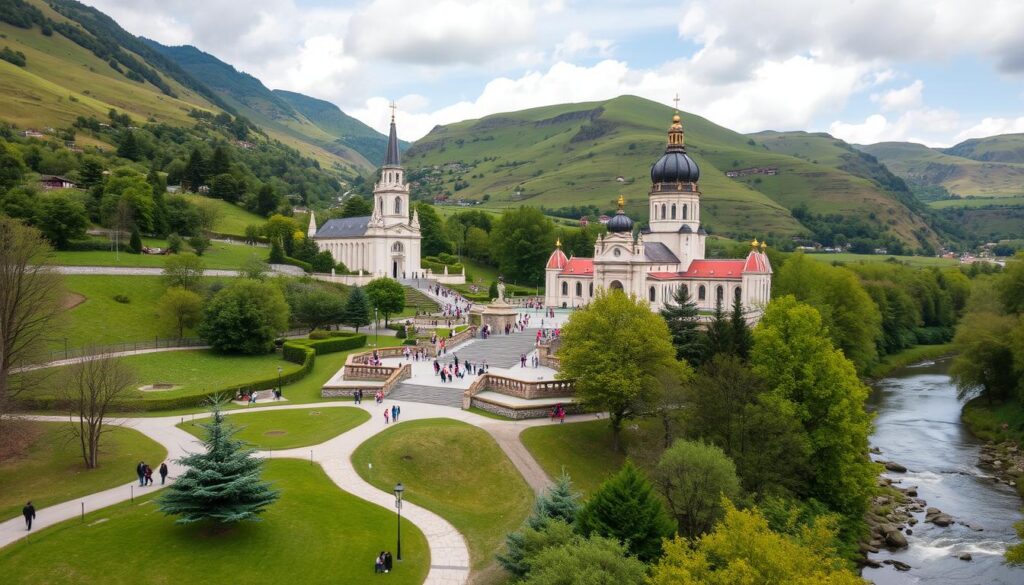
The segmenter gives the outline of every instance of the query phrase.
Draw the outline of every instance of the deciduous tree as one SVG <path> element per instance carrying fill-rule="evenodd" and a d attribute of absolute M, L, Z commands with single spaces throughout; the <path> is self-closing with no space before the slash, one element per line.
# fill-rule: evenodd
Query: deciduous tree
<path fill-rule="evenodd" d="M 526 206 L 523 206 L 506 211 L 496 223 L 491 233 L 491 255 L 497 262 L 506 279 L 523 284 L 533 285 L 543 283 L 545 261 L 550 253 L 555 240 L 553 223 L 536 208 Z"/>
<path fill-rule="evenodd" d="M 200 289 L 201 281 L 205 268 L 204 261 L 194 254 L 176 254 L 167 257 L 164 261 L 164 267 L 162 273 L 165 284 L 169 287 L 179 287 L 189 290 L 196 291 Z"/>
<path fill-rule="evenodd" d="M 398 281 L 388 278 L 378 278 L 369 282 L 365 287 L 365 291 L 371 303 L 385 318 L 385 325 L 388 325 L 390 315 L 399 313 L 405 309 L 405 289 Z"/>
<path fill-rule="evenodd" d="M 218 352 L 254 354 L 267 353 L 273 350 L 275 339 L 287 329 L 290 312 L 281 289 L 271 283 L 242 279 L 234 282 L 218 292 L 205 305 L 199 335 Z"/>
<path fill-rule="evenodd" d="M 198 324 L 202 313 L 202 298 L 196 292 L 180 287 L 171 287 L 162 295 L 157 304 L 157 313 L 163 331 L 167 334 L 182 338 L 186 329 L 192 329 Z"/>
<path fill-rule="evenodd" d="M 126 398 L 133 389 L 136 379 L 135 372 L 118 358 L 110 354 L 98 353 L 69 367 L 69 379 L 62 387 L 62 400 L 69 408 L 69 416 L 76 420 L 68 427 L 72 435 L 79 443 L 83 460 L 87 468 L 92 469 L 98 467 L 102 436 L 112 430 L 108 424 L 108 415 L 112 407 Z"/>
<path fill-rule="evenodd" d="M 678 440 L 662 454 L 652 479 L 668 504 L 669 509 L 677 519 L 680 533 L 692 538 L 709 531 L 722 514 L 722 497 L 733 498 L 739 494 L 740 486 L 734 462 L 718 447 L 699 441 Z"/>

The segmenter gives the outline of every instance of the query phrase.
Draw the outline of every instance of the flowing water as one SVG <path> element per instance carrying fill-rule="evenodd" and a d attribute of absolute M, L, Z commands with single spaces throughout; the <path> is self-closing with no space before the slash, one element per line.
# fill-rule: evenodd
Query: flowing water
<path fill-rule="evenodd" d="M 947 374 L 948 362 L 940 360 L 898 370 L 875 385 L 870 404 L 877 414 L 871 444 L 883 452 L 878 458 L 898 462 L 908 469 L 907 473 L 885 473 L 888 478 L 902 481 L 902 487 L 917 486 L 919 498 L 953 517 L 956 523 L 944 528 L 925 523 L 923 514 L 917 514 L 918 523 L 908 538 L 909 548 L 895 552 L 883 551 L 871 557 L 877 560 L 894 559 L 911 565 L 911 571 L 899 572 L 887 564 L 879 569 L 864 568 L 863 576 L 879 585 L 920 583 L 927 584 L 1024 585 L 1024 568 L 1003 564 L 1002 555 L 1009 543 L 1017 542 L 1012 524 L 1021 518 L 1021 499 L 1012 488 L 992 480 L 991 475 L 977 467 L 981 441 L 972 436 L 960 419 L 961 404 L 956 395 L 956 388 Z M 964 552 L 972 554 L 973 561 L 961 561 L 956 556 Z M 960 521 L 983 529 L 979 532 L 963 526 Z"/>

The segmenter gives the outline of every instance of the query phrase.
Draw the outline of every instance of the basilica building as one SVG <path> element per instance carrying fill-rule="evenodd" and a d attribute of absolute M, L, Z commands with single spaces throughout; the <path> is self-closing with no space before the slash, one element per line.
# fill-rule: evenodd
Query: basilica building
<path fill-rule="evenodd" d="M 401 166 L 394 114 L 392 114 L 389 138 L 385 159 L 373 191 L 373 210 L 371 216 L 330 219 L 317 229 L 315 219 L 311 213 L 308 233 L 321 251 L 328 250 L 336 262 L 342 262 L 351 272 L 360 272 L 371 277 L 421 278 L 426 275 L 421 266 L 421 235 L 418 216 L 414 209 L 410 220 L 410 201 L 409 186 L 404 180 L 404 171 Z"/>
<path fill-rule="evenodd" d="M 624 213 L 624 200 L 620 195 L 617 214 L 607 223 L 607 233 L 596 241 L 593 258 L 567 257 L 558 244 L 547 262 L 545 274 L 545 302 L 547 306 L 569 308 L 583 306 L 593 299 L 597 289 L 619 289 L 647 300 L 653 310 L 659 310 L 667 303 L 671 303 L 677 290 L 683 287 L 701 311 L 713 310 L 719 300 L 726 311 L 736 298 L 740 299 L 749 320 L 758 320 L 770 297 L 772 269 L 765 251 L 766 244 L 755 241 L 745 259 L 705 259 L 706 232 L 701 226 L 701 195 L 698 185 L 700 171 L 694 160 L 687 155 L 680 117 L 677 112 L 668 131 L 668 143 L 664 155 L 652 165 L 650 173 L 652 185 L 649 194 L 649 226 L 634 230 L 634 221 Z"/>

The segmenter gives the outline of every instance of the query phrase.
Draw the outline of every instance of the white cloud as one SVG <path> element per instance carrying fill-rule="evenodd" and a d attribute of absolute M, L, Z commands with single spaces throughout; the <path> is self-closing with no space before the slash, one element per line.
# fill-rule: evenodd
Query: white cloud
<path fill-rule="evenodd" d="M 964 125 L 958 112 L 942 108 L 920 108 L 906 111 L 899 116 L 891 119 L 881 114 L 872 114 L 860 123 L 833 122 L 829 127 L 829 131 L 832 135 L 851 143 L 864 144 L 891 141 L 908 141 L 934 146 L 950 146 L 950 137 Z"/>
<path fill-rule="evenodd" d="M 610 57 L 613 45 L 612 40 L 604 39 L 592 39 L 580 31 L 573 31 L 562 41 L 554 45 L 553 58 L 557 61 L 569 60 L 579 56 L 587 56 Z"/>
<path fill-rule="evenodd" d="M 914 82 L 905 87 L 871 95 L 871 101 L 878 103 L 883 111 L 902 110 L 919 107 L 922 103 L 924 83 L 920 80 L 915 80 Z"/>
<path fill-rule="evenodd" d="M 975 124 L 957 133 L 952 143 L 957 143 L 967 139 L 990 136 L 999 134 L 1016 133 L 1024 133 L 1024 117 L 1010 118 L 998 118 L 986 117 Z"/>
<path fill-rule="evenodd" d="M 349 28 L 350 44 L 357 55 L 389 59 L 400 62 L 435 65 L 454 63 L 483 63 L 516 47 L 524 45 L 533 37 L 536 11 L 528 0 L 442 0 L 434 2 L 425 2 L 421 0 L 375 0 L 354 15 Z"/>

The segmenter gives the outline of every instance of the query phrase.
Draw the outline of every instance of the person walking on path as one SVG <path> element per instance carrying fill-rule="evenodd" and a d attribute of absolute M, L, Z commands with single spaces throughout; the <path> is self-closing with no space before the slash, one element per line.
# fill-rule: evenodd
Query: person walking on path
<path fill-rule="evenodd" d="M 401 410 L 400 406 L 396 405 L 395 406 L 395 410 L 393 416 L 393 418 L 394 422 L 398 422 L 399 418 L 401 414 Z"/>
<path fill-rule="evenodd" d="M 166 462 L 162 462 L 159 468 L 159 473 L 161 477 L 161 485 L 164 485 L 166 478 L 168 474 L 168 468 Z"/>
<path fill-rule="evenodd" d="M 144 485 L 152 485 L 153 481 L 153 471 L 151 467 L 145 464 L 144 471 Z"/>
<path fill-rule="evenodd" d="M 36 515 L 35 509 L 31 501 L 28 501 L 23 508 L 22 512 L 26 522 L 27 530 L 30 531 L 32 527 L 32 523 Z"/>
<path fill-rule="evenodd" d="M 390 413 L 389 409 L 385 408 L 384 411 L 384 415 L 385 425 L 389 424 L 389 413 Z"/>
<path fill-rule="evenodd" d="M 142 460 L 138 464 L 136 469 L 140 487 L 144 485 L 145 475 L 145 464 Z"/>
<path fill-rule="evenodd" d="M 398 418 L 397 409 L 397 405 L 393 405 L 391 408 L 391 418 L 393 422 L 397 422 Z"/>

